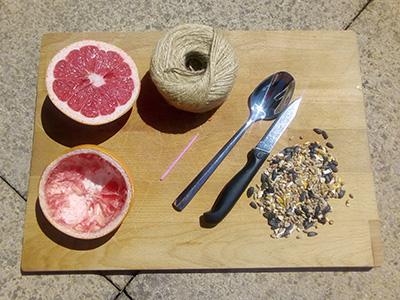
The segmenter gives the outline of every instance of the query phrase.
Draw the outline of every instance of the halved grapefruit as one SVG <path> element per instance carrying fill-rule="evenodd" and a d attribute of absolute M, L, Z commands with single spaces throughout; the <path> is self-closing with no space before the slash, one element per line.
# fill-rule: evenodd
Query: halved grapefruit
<path fill-rule="evenodd" d="M 111 232 L 121 224 L 130 207 L 134 191 L 132 176 L 125 162 L 109 150 L 95 145 L 81 145 L 69 149 L 54 160 L 44 169 L 39 182 L 39 204 L 45 217 L 55 228 L 72 237 L 83 239 L 93 239 L 101 237 Z"/>
<path fill-rule="evenodd" d="M 120 117 L 130 109 L 138 97 L 140 89 L 140 81 L 137 68 L 133 60 L 126 52 L 115 46 L 104 42 L 91 40 L 83 40 L 69 45 L 57 53 L 49 63 L 46 75 L 46 85 L 49 97 L 56 107 L 67 116 L 81 123 L 92 125 L 98 125 L 108 123 Z"/>

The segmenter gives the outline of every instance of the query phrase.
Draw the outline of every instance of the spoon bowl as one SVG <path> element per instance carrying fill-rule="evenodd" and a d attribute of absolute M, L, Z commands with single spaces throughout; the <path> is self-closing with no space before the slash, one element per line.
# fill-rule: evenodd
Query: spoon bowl
<path fill-rule="evenodd" d="M 295 85 L 295 81 L 291 74 L 287 72 L 279 72 L 270 76 L 261 82 L 255 89 L 249 98 L 248 103 L 250 111 L 250 115 L 247 121 L 225 145 L 204 168 L 193 180 L 187 187 L 175 200 L 173 204 L 174 208 L 179 211 L 183 210 L 193 197 L 207 180 L 238 141 L 249 127 L 255 122 L 261 120 L 273 120 L 281 113 L 290 101 L 294 91 Z"/>
<path fill-rule="evenodd" d="M 250 120 L 254 122 L 260 120 L 273 120 L 280 114 L 290 101 L 294 91 L 295 81 L 291 74 L 287 72 L 279 72 L 270 76 L 264 80 L 258 85 L 250 96 L 248 103 L 250 110 Z"/>

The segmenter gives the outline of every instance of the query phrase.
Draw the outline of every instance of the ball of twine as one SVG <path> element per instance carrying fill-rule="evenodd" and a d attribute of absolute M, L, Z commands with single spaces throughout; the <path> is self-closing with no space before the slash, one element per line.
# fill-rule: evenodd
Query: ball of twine
<path fill-rule="evenodd" d="M 164 35 L 158 42 L 152 54 L 151 60 L 150 73 L 153 81 L 159 91 L 170 105 L 182 110 L 199 113 L 208 111 L 222 104 L 232 90 L 236 78 L 238 66 L 238 59 L 232 45 L 220 30 L 205 25 L 191 24 L 186 24 L 175 27 Z"/>

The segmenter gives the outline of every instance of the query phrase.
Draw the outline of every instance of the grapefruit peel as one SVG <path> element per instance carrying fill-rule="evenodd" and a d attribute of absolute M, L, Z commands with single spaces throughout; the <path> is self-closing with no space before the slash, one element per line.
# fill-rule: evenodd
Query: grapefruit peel
<path fill-rule="evenodd" d="M 56 229 L 69 236 L 80 239 L 94 239 L 102 237 L 110 233 L 120 226 L 129 211 L 134 193 L 133 178 L 126 163 L 110 150 L 99 146 L 91 145 L 79 145 L 64 152 L 51 162 L 47 166 L 42 173 L 39 183 L 39 204 L 45 217 Z"/>

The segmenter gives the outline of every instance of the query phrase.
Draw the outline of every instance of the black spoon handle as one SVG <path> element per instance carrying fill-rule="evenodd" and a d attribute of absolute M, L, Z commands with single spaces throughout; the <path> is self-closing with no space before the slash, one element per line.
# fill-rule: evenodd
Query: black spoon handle
<path fill-rule="evenodd" d="M 204 221 L 209 224 L 217 224 L 223 220 L 234 206 L 250 182 L 264 162 L 270 153 L 268 152 L 254 148 L 248 153 L 248 160 L 246 164 L 225 186 L 219 195 L 211 210 L 203 214 Z"/>

